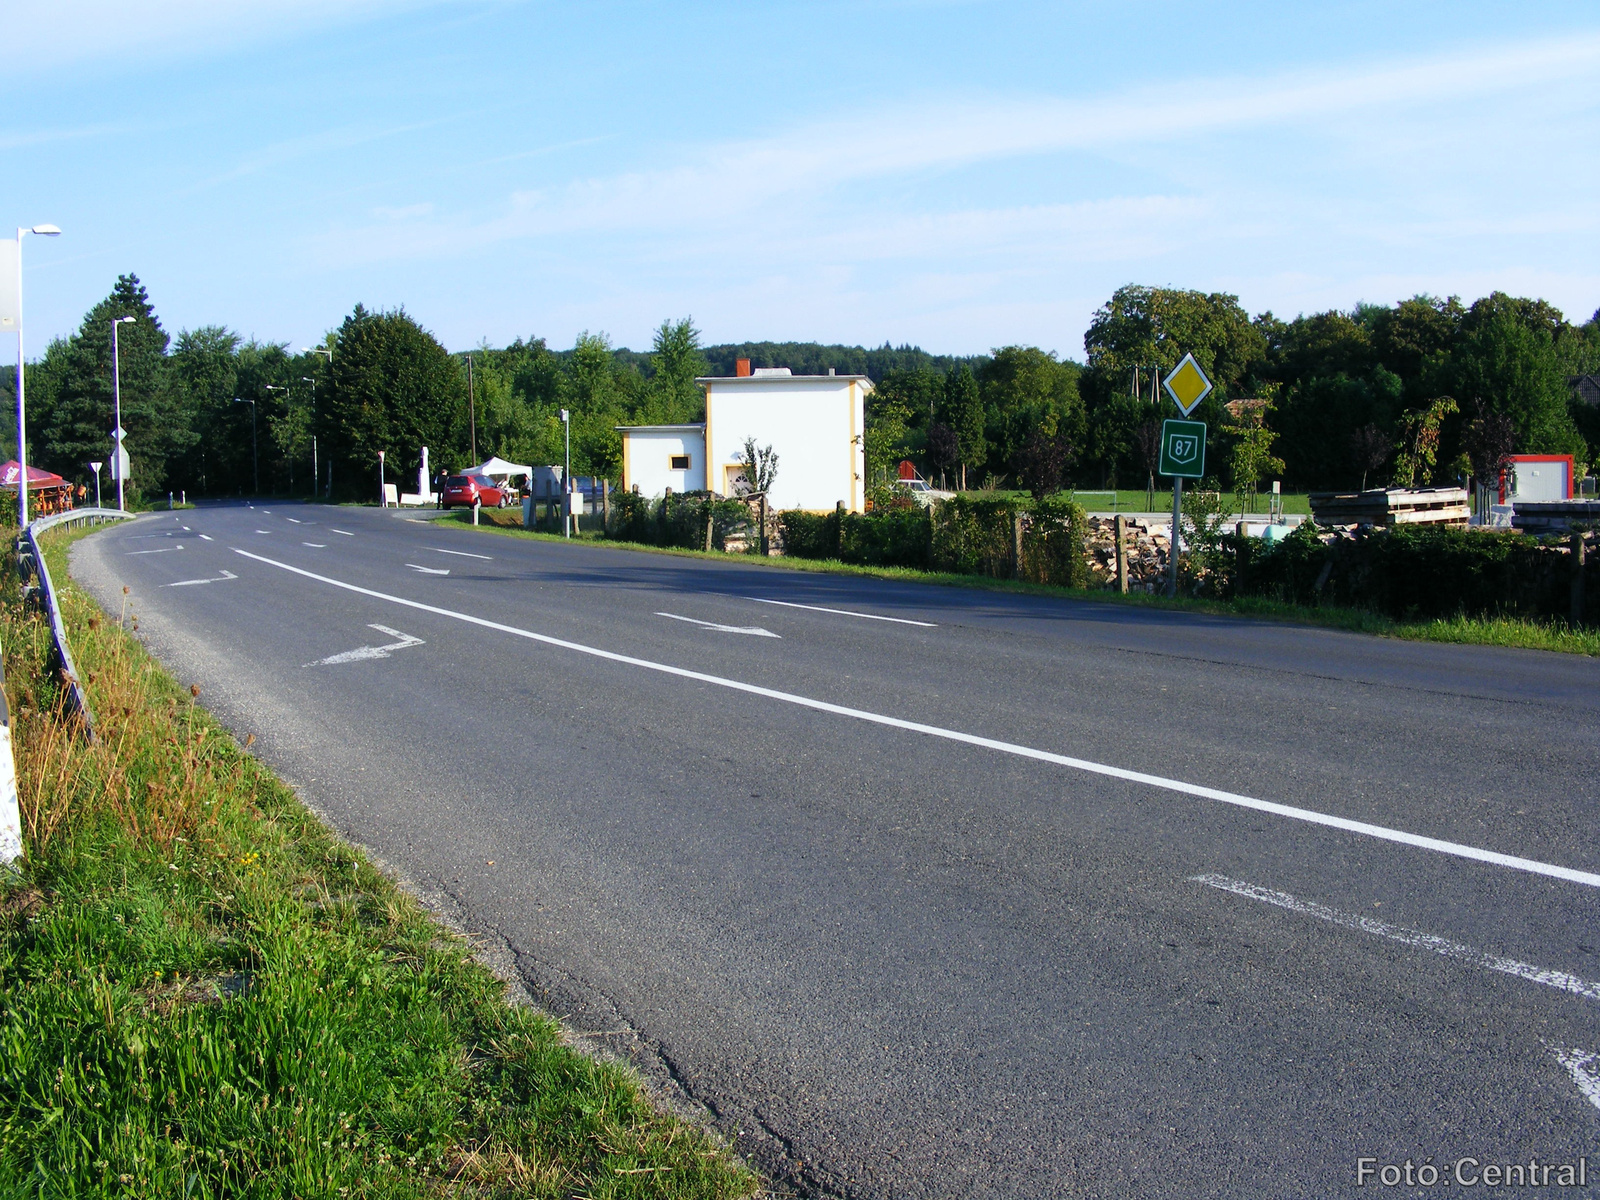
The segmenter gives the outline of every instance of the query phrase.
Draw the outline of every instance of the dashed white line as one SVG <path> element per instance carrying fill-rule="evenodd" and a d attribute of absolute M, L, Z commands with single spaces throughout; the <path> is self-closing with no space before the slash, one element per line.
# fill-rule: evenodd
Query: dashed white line
<path fill-rule="evenodd" d="M 155 549 L 126 552 L 128 556 L 171 552 L 175 550 L 181 550 L 184 548 L 181 544 L 174 547 L 168 547 Z"/>
<path fill-rule="evenodd" d="M 1566 973 L 1495 955 L 1421 931 L 1393 925 L 1368 917 L 1344 912 L 1287 894 L 1219 875 L 1191 876 L 1192 881 L 1341 926 L 1376 935 L 1446 957 L 1459 959 L 1486 969 L 1511 975 L 1600 1002 L 1600 983 L 1591 982 Z"/>
<path fill-rule="evenodd" d="M 326 548 L 326 544 L 322 544 L 307 542 L 302 542 L 302 545 L 313 548 Z"/>
<path fill-rule="evenodd" d="M 187 526 L 181 526 L 182 530 L 186 532 L 192 532 L 191 528 Z"/>
<path fill-rule="evenodd" d="M 299 524 L 303 522 L 295 518 L 286 518 L 289 522 Z"/>
<path fill-rule="evenodd" d="M 258 534 L 267 534 L 270 532 L 264 529 L 258 529 L 254 531 Z"/>
<path fill-rule="evenodd" d="M 493 561 L 492 556 L 471 553 L 434 547 L 426 547 L 429 551 L 490 561 Z"/>
<path fill-rule="evenodd" d="M 833 608 L 755 597 L 745 597 L 754 602 L 861 618 L 931 628 L 938 627 L 935 623 Z"/>
<path fill-rule="evenodd" d="M 346 536 L 354 536 L 354 534 L 335 528 L 330 527 L 332 532 Z"/>
<path fill-rule="evenodd" d="M 1191 796 L 1474 861 L 1600 888 L 1599 874 L 1363 822 L 993 739 L 853 708 L 589 646 L 330 578 L 234 547 L 236 553 L 337 588 L 621 664 L 690 679 L 815 710 L 1058 765 L 1089 773 Z"/>
<path fill-rule="evenodd" d="M 202 534 L 198 534 L 199 537 L 204 540 L 210 541 L 215 540 L 208 535 Z"/>

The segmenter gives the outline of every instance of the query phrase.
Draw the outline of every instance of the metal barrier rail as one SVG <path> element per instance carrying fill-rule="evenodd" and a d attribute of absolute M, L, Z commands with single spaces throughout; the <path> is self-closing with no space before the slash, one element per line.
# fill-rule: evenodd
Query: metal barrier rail
<path fill-rule="evenodd" d="M 69 701 L 79 714 L 88 742 L 95 739 L 92 715 L 71 655 L 68 639 L 60 613 L 57 594 L 36 535 L 52 527 L 82 522 L 124 519 L 136 515 L 117 510 L 91 508 L 72 510 L 36 519 L 23 530 L 19 543 L 19 559 L 24 570 L 32 570 L 37 580 L 37 589 L 50 622 L 55 660 L 69 689 Z"/>

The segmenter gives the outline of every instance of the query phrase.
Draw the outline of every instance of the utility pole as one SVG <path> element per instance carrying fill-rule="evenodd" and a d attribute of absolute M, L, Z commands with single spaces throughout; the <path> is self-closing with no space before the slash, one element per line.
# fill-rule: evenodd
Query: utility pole
<path fill-rule="evenodd" d="M 478 461 L 476 446 L 475 419 L 475 399 L 472 356 L 467 354 L 466 358 L 469 389 L 469 421 L 470 453 L 473 466 L 477 465 Z"/>
<path fill-rule="evenodd" d="M 570 414 L 568 409 L 560 409 L 560 417 L 563 424 L 565 441 L 563 487 L 565 496 L 564 509 L 564 537 L 570 539 L 572 519 L 572 487 L 570 463 Z"/>

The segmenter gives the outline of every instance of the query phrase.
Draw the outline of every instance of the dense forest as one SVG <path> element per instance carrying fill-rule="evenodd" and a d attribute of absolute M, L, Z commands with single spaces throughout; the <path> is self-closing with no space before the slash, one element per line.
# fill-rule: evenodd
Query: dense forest
<path fill-rule="evenodd" d="M 1425 296 L 1282 320 L 1269 313 L 1251 318 L 1232 295 L 1132 286 L 1121 288 L 1094 314 L 1080 363 L 1031 346 L 1004 346 L 977 357 L 936 356 L 918 349 L 769 342 L 704 346 L 690 319 L 663 321 L 647 353 L 613 347 L 603 333 L 583 333 L 570 348 L 552 349 L 539 337 L 453 355 L 406 313 L 356 309 L 314 349 L 250 341 L 219 325 L 167 334 L 140 280 L 129 274 L 28 372 L 29 459 L 75 480 L 93 481 L 87 463 L 107 458 L 112 420 L 111 322 L 131 315 L 119 328 L 122 404 L 136 490 L 218 495 L 250 492 L 257 471 L 264 494 L 309 494 L 313 459 L 336 497 L 369 496 L 375 489 L 378 450 L 385 451 L 392 483 L 430 446 L 434 464 L 456 468 L 494 453 L 517 462 L 559 463 L 563 453 L 562 409 L 570 411 L 574 470 L 616 478 L 620 467 L 619 424 L 686 423 L 704 418 L 698 375 L 732 374 L 737 357 L 805 373 L 854 373 L 873 378 L 865 442 L 870 472 L 881 478 L 903 457 L 954 487 L 1023 487 L 1042 495 L 1062 487 L 1143 487 L 1151 476 L 1159 421 L 1173 411 L 1159 394 L 1158 378 L 1191 351 L 1216 385 L 1195 415 L 1211 424 L 1216 485 L 1246 491 L 1272 477 L 1299 488 L 1442 482 L 1487 475 L 1508 453 L 1569 453 L 1589 465 L 1600 455 L 1600 407 L 1584 403 L 1573 379 L 1600 371 L 1600 314 L 1577 326 L 1546 302 L 1494 293 L 1471 304 Z"/>

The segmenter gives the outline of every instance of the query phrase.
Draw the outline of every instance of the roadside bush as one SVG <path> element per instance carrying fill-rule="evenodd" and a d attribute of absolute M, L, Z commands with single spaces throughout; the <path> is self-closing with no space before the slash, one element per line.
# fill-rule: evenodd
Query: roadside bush
<path fill-rule="evenodd" d="M 929 510 L 916 506 L 878 510 L 865 514 L 845 514 L 840 532 L 842 561 L 867 565 L 890 565 L 926 569 L 929 563 L 930 519 Z"/>
<path fill-rule="evenodd" d="M 1323 542 L 1309 521 L 1274 548 L 1254 539 L 1225 538 L 1232 553 L 1234 595 L 1260 595 L 1304 605 L 1335 604 L 1358 608 L 1400 619 L 1470 617 L 1567 618 L 1571 609 L 1572 559 L 1564 543 L 1510 532 L 1426 526 L 1364 531 L 1353 537 Z M 1600 619 L 1600 565 L 1592 548 L 1585 562 L 1585 623 Z"/>
<path fill-rule="evenodd" d="M 707 519 L 711 519 L 713 547 L 723 549 L 730 535 L 745 532 L 753 527 L 747 505 L 740 501 L 724 499 L 706 491 L 668 495 L 654 501 L 634 493 L 621 493 L 614 497 L 611 527 L 607 535 L 612 539 L 657 546 L 699 549 L 705 548 Z"/>
<path fill-rule="evenodd" d="M 840 558 L 840 516 L 838 512 L 821 514 L 798 510 L 786 510 L 777 515 L 785 556 L 816 560 Z"/>

